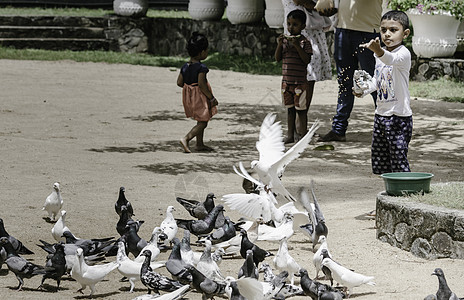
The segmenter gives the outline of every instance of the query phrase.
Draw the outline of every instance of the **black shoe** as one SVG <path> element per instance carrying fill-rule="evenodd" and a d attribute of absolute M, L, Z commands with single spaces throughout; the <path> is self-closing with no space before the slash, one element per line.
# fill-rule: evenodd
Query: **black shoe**
<path fill-rule="evenodd" d="M 331 131 L 325 135 L 320 137 L 318 140 L 320 142 L 327 142 L 334 141 L 345 142 L 346 140 L 346 136 L 344 135 L 339 135 L 334 132 L 335 131 Z"/>

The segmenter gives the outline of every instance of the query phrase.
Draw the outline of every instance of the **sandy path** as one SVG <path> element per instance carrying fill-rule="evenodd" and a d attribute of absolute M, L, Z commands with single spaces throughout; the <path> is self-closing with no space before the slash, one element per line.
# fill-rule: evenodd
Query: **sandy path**
<path fill-rule="evenodd" d="M 162 222 L 167 204 L 177 207 L 176 216 L 185 218 L 189 215 L 174 199 L 178 195 L 202 199 L 210 190 L 220 197 L 226 193 L 242 192 L 240 178 L 233 174 L 231 166 L 239 161 L 247 163 L 256 157 L 255 143 L 261 121 L 267 112 L 275 112 L 285 121 L 285 112 L 279 105 L 279 76 L 260 76 L 213 70 L 208 76 L 220 105 L 220 112 L 210 123 L 205 134 L 206 141 L 218 150 L 213 154 L 182 154 L 178 141 L 194 124 L 183 116 L 180 91 L 175 85 L 177 71 L 164 68 L 86 63 L 0 60 L 1 89 L 0 108 L 1 216 L 8 232 L 18 238 L 36 253 L 26 257 L 42 265 L 46 254 L 35 245 L 39 238 L 53 243 L 50 231 L 52 225 L 44 221 L 41 208 L 55 181 L 60 181 L 68 217 L 67 224 L 77 236 L 86 238 L 118 235 L 115 228 L 118 219 L 113 207 L 120 186 L 126 186 L 126 196 L 133 204 L 137 218 L 145 220 L 139 234 L 148 240 L 151 230 Z M 425 261 L 375 239 L 374 220 L 365 220 L 355 218 L 374 209 L 376 194 L 384 189 L 382 179 L 370 173 L 369 147 L 373 106 L 370 99 L 357 100 L 352 116 L 346 143 L 334 143 L 335 151 L 314 151 L 314 144 L 294 163 L 287 168 L 283 181 L 292 193 L 312 179 L 329 227 L 329 247 L 335 259 L 361 273 L 375 276 L 377 285 L 355 288 L 352 299 L 421 299 L 437 290 L 437 278 L 429 275 L 437 267 L 443 268 L 450 286 L 460 297 L 464 296 L 464 264 L 462 260 L 445 259 Z M 418 100 L 413 102 L 415 129 L 409 157 L 413 170 L 435 173 L 434 182 L 463 180 L 464 162 L 464 105 L 432 101 Z M 23 299 L 82 298 L 74 292 L 80 287 L 75 281 L 64 280 L 59 293 L 36 291 L 40 278 L 26 279 L 24 291 L 20 293 L 13 291 L 18 281 L 3 265 L 0 274 L 0 299 Z M 316 84 L 316 94 L 311 107 L 310 120 L 320 119 L 323 125 L 319 132 L 323 134 L 330 128 L 330 119 L 335 109 L 337 86 L 335 80 Z M 113 299 L 131 299 L 146 292 L 142 284 L 137 282 L 135 294 L 127 294 L 129 284 L 119 282 L 120 275 L 117 271 L 110 274 L 104 282 L 98 284 L 96 298 Z M 311 246 L 300 232 L 290 240 L 292 256 L 313 275 Z M 224 274 L 235 276 L 243 259 L 228 259 L 220 266 Z M 260 243 L 262 247 L 276 253 L 278 244 Z M 201 299 L 198 293 L 189 293 L 189 299 Z M 226 211 L 233 220 L 239 216 L 232 211 Z M 56 283 L 47 281 L 53 288 Z"/>

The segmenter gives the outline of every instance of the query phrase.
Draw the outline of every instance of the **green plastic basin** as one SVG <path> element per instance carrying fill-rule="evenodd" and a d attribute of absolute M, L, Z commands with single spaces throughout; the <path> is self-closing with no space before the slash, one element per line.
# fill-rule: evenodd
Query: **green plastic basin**
<path fill-rule="evenodd" d="M 434 175 L 430 173 L 412 172 L 396 172 L 394 173 L 387 173 L 380 175 L 384 180 L 386 191 L 389 195 L 396 196 L 400 196 L 404 194 L 423 192 L 428 193 L 430 190 L 430 184 L 431 180 Z"/>

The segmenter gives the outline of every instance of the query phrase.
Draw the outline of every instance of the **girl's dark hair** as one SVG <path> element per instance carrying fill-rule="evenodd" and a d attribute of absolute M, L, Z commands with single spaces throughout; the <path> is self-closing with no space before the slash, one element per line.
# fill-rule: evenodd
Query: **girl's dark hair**
<path fill-rule="evenodd" d="M 187 43 L 187 47 L 186 48 L 190 57 L 194 57 L 198 55 L 201 51 L 206 50 L 208 47 L 208 41 L 205 35 L 202 34 L 197 32 L 193 32 Z"/>
<path fill-rule="evenodd" d="M 292 18 L 301 21 L 302 24 L 306 24 L 306 13 L 302 10 L 297 9 L 295 10 L 294 10 L 289 13 L 288 12 L 287 19 L 290 18 Z"/>
<path fill-rule="evenodd" d="M 404 30 L 409 29 L 409 19 L 407 15 L 407 14 L 402 11 L 394 10 L 390 10 L 392 11 L 389 11 L 382 16 L 381 21 L 384 20 L 393 20 L 398 22 L 402 25 L 403 29 Z"/>

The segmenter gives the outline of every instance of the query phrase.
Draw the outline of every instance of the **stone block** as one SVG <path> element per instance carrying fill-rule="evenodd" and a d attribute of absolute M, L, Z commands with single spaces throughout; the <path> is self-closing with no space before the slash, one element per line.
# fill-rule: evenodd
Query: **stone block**
<path fill-rule="evenodd" d="M 415 239 L 411 246 L 411 248 L 410 252 L 417 256 L 421 258 L 428 259 L 434 259 L 435 257 L 432 251 L 432 248 L 428 241 L 428 240 L 422 238 L 418 238 L 416 239 Z"/>
<path fill-rule="evenodd" d="M 449 257 L 451 253 L 452 248 L 452 244 L 453 242 L 450 236 L 444 232 L 438 232 L 432 236 L 431 241 L 431 245 L 435 254 L 436 257 L 439 258 Z"/>

